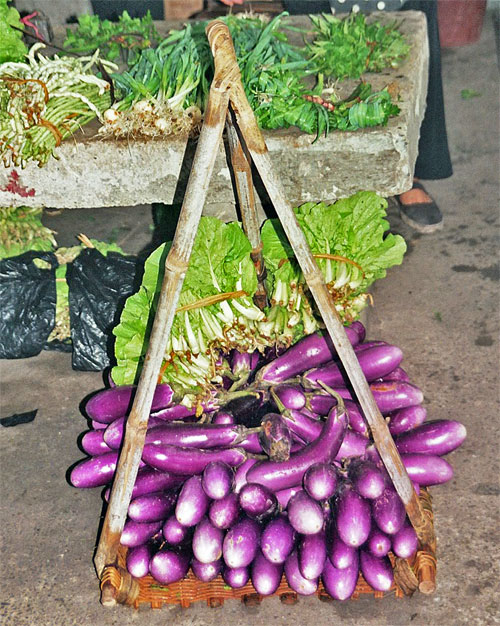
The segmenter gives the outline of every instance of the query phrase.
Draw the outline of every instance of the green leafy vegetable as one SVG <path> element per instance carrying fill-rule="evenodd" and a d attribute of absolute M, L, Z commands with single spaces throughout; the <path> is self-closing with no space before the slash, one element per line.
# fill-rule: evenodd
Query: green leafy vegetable
<path fill-rule="evenodd" d="M 22 28 L 19 12 L 12 6 L 8 7 L 8 0 L 0 0 L 0 63 L 11 61 L 17 61 L 22 60 L 27 51 L 27 49 L 22 39 L 22 33 L 11 26 Z"/>
<path fill-rule="evenodd" d="M 54 238 L 54 232 L 42 224 L 41 219 L 43 208 L 17 207 L 5 207 L 0 209 L 0 259 L 17 256 L 31 250 L 36 251 L 51 251 L 55 248 L 57 244 Z"/>

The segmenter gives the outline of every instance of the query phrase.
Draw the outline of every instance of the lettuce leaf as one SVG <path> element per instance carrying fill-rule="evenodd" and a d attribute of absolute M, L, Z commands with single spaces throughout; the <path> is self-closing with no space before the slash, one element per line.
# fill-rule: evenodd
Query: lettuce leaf
<path fill-rule="evenodd" d="M 10 26 L 15 26 L 19 28 L 23 26 L 20 22 L 20 16 L 18 11 L 13 6 L 9 7 L 6 0 L 0 0 L 0 63 L 15 61 L 21 61 L 27 52 L 27 48 L 22 40 L 22 33 Z"/>

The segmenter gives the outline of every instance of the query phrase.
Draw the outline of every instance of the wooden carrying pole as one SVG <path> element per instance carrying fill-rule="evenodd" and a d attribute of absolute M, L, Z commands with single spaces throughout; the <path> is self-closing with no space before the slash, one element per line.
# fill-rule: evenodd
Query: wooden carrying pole
<path fill-rule="evenodd" d="M 287 200 L 280 181 L 274 172 L 265 141 L 244 92 L 239 70 L 234 77 L 230 91 L 230 104 L 235 113 L 237 123 L 249 153 L 258 171 L 300 265 L 307 283 L 369 424 L 376 447 L 397 491 L 405 506 L 409 518 L 422 545 L 435 545 L 433 526 L 423 510 L 394 442 L 387 425 L 376 404 L 367 382 L 335 308 L 333 300 L 324 282 L 323 278 L 295 216 L 293 209 Z M 206 30 L 217 70 L 218 66 L 218 59 L 231 59 L 237 69 L 237 62 L 232 42 L 228 28 L 221 20 L 215 20 L 208 25 Z"/>

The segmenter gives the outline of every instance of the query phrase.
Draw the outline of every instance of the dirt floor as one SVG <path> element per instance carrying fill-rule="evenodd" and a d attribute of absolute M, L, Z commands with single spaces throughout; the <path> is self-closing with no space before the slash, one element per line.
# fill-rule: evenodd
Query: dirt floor
<path fill-rule="evenodd" d="M 100 490 L 78 490 L 68 486 L 66 470 L 83 455 L 77 446 L 78 435 L 87 428 L 79 409 L 80 400 L 103 385 L 101 373 L 72 371 L 70 355 L 44 351 L 36 358 L 1 362 L 1 417 L 38 408 L 34 422 L 0 430 L 1 461 L 0 560 L 0 622 L 6 626 L 97 626 L 134 624 L 200 626 L 261 624 L 370 626 L 392 625 L 481 626 L 499 623 L 499 441 L 498 437 L 499 363 L 499 270 L 498 266 L 499 182 L 498 71 L 492 15 L 488 13 L 481 39 L 477 44 L 443 51 L 443 69 L 449 138 L 454 170 L 453 178 L 427 185 L 443 210 L 445 221 L 443 231 L 420 237 L 401 223 L 395 205 L 390 206 L 391 227 L 406 237 L 409 249 L 403 265 L 393 270 L 374 290 L 374 305 L 368 316 L 368 336 L 395 343 L 405 351 L 404 367 L 425 393 L 425 402 L 430 418 L 460 419 L 468 428 L 466 444 L 448 457 L 456 472 L 451 483 L 432 489 L 438 545 L 438 587 L 434 595 L 400 599 L 389 597 L 379 600 L 368 597 L 345 603 L 322 603 L 314 598 L 302 598 L 296 606 L 285 606 L 272 597 L 253 609 L 233 600 L 214 610 L 201 603 L 188 609 L 138 610 L 122 607 L 107 610 L 100 605 L 98 585 L 92 561 L 102 504 Z M 48 224 L 59 231 L 60 245 L 72 244 L 75 232 L 115 240 L 131 253 L 138 253 L 151 239 L 151 207 L 137 207 L 127 209 L 71 211 L 45 218 Z M 464 100 L 461 90 L 474 90 L 478 96 Z"/>

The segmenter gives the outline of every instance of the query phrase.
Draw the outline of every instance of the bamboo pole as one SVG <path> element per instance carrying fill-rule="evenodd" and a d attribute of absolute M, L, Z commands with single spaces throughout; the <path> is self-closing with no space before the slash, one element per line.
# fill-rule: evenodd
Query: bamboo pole
<path fill-rule="evenodd" d="M 260 226 L 257 213 L 251 168 L 250 157 L 241 142 L 232 118 L 231 109 L 227 115 L 226 127 L 232 168 L 234 175 L 236 190 L 240 208 L 243 227 L 252 247 L 251 257 L 257 273 L 258 285 L 254 297 L 254 301 L 259 308 L 264 309 L 267 304 L 267 293 L 265 287 L 265 269 L 262 251 L 262 243 L 260 235 Z"/>
<path fill-rule="evenodd" d="M 217 153 L 217 147 L 220 143 L 225 122 L 229 96 L 225 82 L 214 80 L 210 92 L 204 119 L 172 246 L 165 262 L 165 272 L 148 347 L 132 408 L 128 418 L 124 441 L 117 466 L 110 499 L 94 561 L 97 572 L 100 578 L 106 566 L 115 564 L 121 535 L 125 521 L 142 453 L 152 401 L 182 286 L 198 227 Z M 114 603 L 108 595 L 105 599 L 108 605 Z"/>
<path fill-rule="evenodd" d="M 249 153 L 258 171 L 300 265 L 309 288 L 359 401 L 370 427 L 375 445 L 390 476 L 397 492 L 404 504 L 409 518 L 422 544 L 434 544 L 434 529 L 422 508 L 407 472 L 403 464 L 387 425 L 376 404 L 368 384 L 337 312 L 332 298 L 324 282 L 323 277 L 311 252 L 304 235 L 297 221 L 292 207 L 287 200 L 280 181 L 274 172 L 264 139 L 244 92 L 239 71 L 233 73 L 230 96 L 230 103 L 235 112 L 237 122 Z M 235 54 L 228 28 L 223 22 L 216 20 L 208 25 L 206 31 L 217 66 L 217 54 L 226 59 L 231 59 L 237 67 Z"/>

